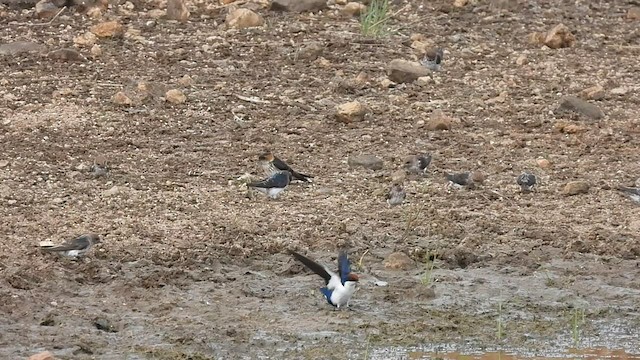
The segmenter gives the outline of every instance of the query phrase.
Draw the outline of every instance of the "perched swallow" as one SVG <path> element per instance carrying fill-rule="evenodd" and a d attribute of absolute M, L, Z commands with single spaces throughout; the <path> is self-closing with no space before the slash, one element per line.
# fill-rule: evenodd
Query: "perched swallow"
<path fill-rule="evenodd" d="M 357 287 L 359 277 L 350 271 L 350 263 L 348 259 L 347 254 L 344 250 L 340 251 L 338 258 L 339 269 L 337 274 L 325 266 L 321 265 L 310 259 L 294 251 L 289 250 L 290 253 L 307 267 L 325 280 L 325 287 L 319 289 L 325 297 L 328 303 L 338 308 L 349 306 L 349 302 Z"/>
<path fill-rule="evenodd" d="M 266 194 L 273 199 L 277 198 L 278 194 L 284 190 L 289 184 L 291 180 L 291 173 L 284 171 L 276 171 L 266 179 L 261 181 L 251 182 L 246 185 Z"/>
<path fill-rule="evenodd" d="M 298 180 L 306 182 L 310 182 L 311 176 L 299 173 L 295 171 L 286 163 L 280 159 L 274 156 L 271 151 L 267 151 L 259 156 L 259 161 L 261 166 L 267 175 L 269 176 L 276 172 L 281 171 L 288 171 L 292 176 L 292 180 Z"/>
<path fill-rule="evenodd" d="M 409 173 L 418 174 L 424 174 L 432 159 L 431 155 L 427 153 L 423 155 L 415 155 L 410 157 L 405 163 L 405 167 Z"/>
<path fill-rule="evenodd" d="M 42 250 L 46 252 L 56 252 L 64 256 L 72 258 L 78 258 L 86 254 L 91 248 L 95 244 L 100 242 L 99 236 L 95 234 L 85 234 L 63 244 L 57 246 L 47 247 L 43 247 Z"/>
<path fill-rule="evenodd" d="M 526 193 L 531 192 L 536 185 L 537 183 L 537 179 L 535 175 L 531 173 L 527 172 L 523 172 L 522 174 L 517 177 L 517 183 L 521 188 L 521 192 Z"/>
<path fill-rule="evenodd" d="M 443 49 L 439 48 L 433 48 L 435 49 L 430 49 L 426 51 L 422 60 L 421 59 L 421 64 L 429 69 L 433 71 L 440 71 L 444 56 Z"/>
<path fill-rule="evenodd" d="M 621 192 L 635 203 L 640 205 L 640 188 L 627 187 L 623 186 L 619 186 L 618 189 Z"/>
<path fill-rule="evenodd" d="M 109 170 L 108 164 L 106 160 L 103 156 L 98 156 L 94 161 L 93 165 L 90 166 L 89 171 L 94 177 L 100 177 L 105 176 L 108 174 Z"/>
<path fill-rule="evenodd" d="M 400 184 L 393 184 L 390 189 L 388 194 L 387 195 L 387 203 L 391 206 L 401 205 L 404 201 L 406 196 L 406 194 L 404 190 Z"/>

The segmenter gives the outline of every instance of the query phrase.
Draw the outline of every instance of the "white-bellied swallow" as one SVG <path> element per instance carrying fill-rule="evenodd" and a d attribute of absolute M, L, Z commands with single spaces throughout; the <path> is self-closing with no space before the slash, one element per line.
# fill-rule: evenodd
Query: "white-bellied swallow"
<path fill-rule="evenodd" d="M 537 179 L 535 175 L 531 173 L 525 171 L 520 175 L 518 176 L 516 181 L 517 183 L 521 188 L 521 192 L 526 193 L 530 192 L 533 190 L 537 183 Z"/>
<path fill-rule="evenodd" d="M 618 189 L 620 191 L 627 197 L 635 203 L 640 205 L 640 188 L 629 187 L 623 186 L 619 186 Z"/>
<path fill-rule="evenodd" d="M 328 267 L 321 265 L 314 261 L 294 251 L 288 250 L 293 256 L 307 267 L 325 280 L 325 287 L 320 289 L 322 293 L 325 297 L 328 303 L 338 308 L 349 306 L 349 301 L 356 290 L 359 279 L 357 275 L 351 272 L 350 267 L 350 263 L 345 250 L 340 250 L 338 258 L 338 273 L 331 271 Z"/>
<path fill-rule="evenodd" d="M 270 151 L 267 151 L 260 155 L 259 156 L 259 162 L 261 166 L 265 172 L 267 176 L 269 176 L 276 172 L 281 171 L 288 171 L 292 176 L 292 180 L 298 180 L 306 182 L 310 182 L 312 176 L 299 173 L 293 170 L 288 164 L 277 157 Z"/>
<path fill-rule="evenodd" d="M 387 203 L 391 206 L 401 205 L 404 201 L 406 197 L 406 193 L 400 184 L 393 184 L 390 189 L 387 195 Z"/>
<path fill-rule="evenodd" d="M 421 155 L 414 155 L 407 159 L 405 163 L 405 167 L 409 173 L 416 174 L 423 174 L 426 172 L 427 168 L 431 162 L 432 157 L 429 153 Z"/>
<path fill-rule="evenodd" d="M 291 174 L 287 171 L 277 171 L 270 175 L 267 179 L 260 181 L 251 182 L 247 184 L 247 187 L 253 188 L 268 195 L 271 199 L 276 199 L 279 194 L 288 186 L 291 180 Z"/>
<path fill-rule="evenodd" d="M 422 65 L 433 71 L 439 71 L 441 68 L 444 56 L 443 49 L 439 48 L 433 48 L 426 51 L 421 61 Z"/>
<path fill-rule="evenodd" d="M 96 234 L 84 234 L 74 239 L 57 246 L 43 247 L 42 250 L 46 252 L 55 252 L 67 257 L 73 258 L 77 258 L 81 257 L 87 253 L 91 248 L 95 244 L 100 242 L 100 237 Z"/>

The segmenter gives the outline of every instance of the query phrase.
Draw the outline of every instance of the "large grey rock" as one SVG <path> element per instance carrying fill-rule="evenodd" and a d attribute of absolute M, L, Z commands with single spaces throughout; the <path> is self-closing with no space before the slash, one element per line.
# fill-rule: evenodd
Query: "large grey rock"
<path fill-rule="evenodd" d="M 348 159 L 348 165 L 351 167 L 362 167 L 373 170 L 379 170 L 383 168 L 383 161 L 377 157 L 372 155 L 364 154 L 365 155 L 350 156 Z"/>
<path fill-rule="evenodd" d="M 327 8 L 327 0 L 273 0 L 271 4 L 271 10 L 280 11 L 299 12 L 318 11 Z"/>
<path fill-rule="evenodd" d="M 560 104 L 559 109 L 561 111 L 572 111 L 585 116 L 594 120 L 600 119 L 604 117 L 604 113 L 599 107 L 579 98 L 571 96 L 563 98 Z"/>
<path fill-rule="evenodd" d="M 429 70 L 417 62 L 413 62 L 401 59 L 394 59 L 389 63 L 387 72 L 390 80 L 397 83 L 408 83 L 412 82 L 416 80 L 420 77 L 425 76 L 429 74 Z"/>
<path fill-rule="evenodd" d="M 13 42 L 4 44 L 0 44 L 0 55 L 15 55 L 26 52 L 41 52 L 45 50 L 45 46 L 34 42 L 24 41 L 17 41 Z"/>

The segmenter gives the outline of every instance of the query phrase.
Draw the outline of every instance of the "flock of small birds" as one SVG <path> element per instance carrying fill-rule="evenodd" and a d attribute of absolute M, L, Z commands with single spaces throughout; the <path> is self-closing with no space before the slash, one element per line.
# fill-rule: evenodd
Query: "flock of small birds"
<path fill-rule="evenodd" d="M 350 299 L 357 287 L 358 276 L 351 272 L 349 259 L 345 250 L 340 251 L 338 257 L 338 273 L 290 249 L 289 251 L 292 256 L 325 280 L 325 286 L 320 289 L 329 304 L 337 308 L 348 307 Z M 245 185 L 260 192 L 275 200 L 293 181 L 312 183 L 313 176 L 304 174 L 294 170 L 284 161 L 277 157 L 271 151 L 267 151 L 258 156 L 258 161 L 266 176 L 263 180 L 250 182 Z M 82 235 L 63 244 L 59 245 L 48 243 L 41 243 L 42 251 L 59 254 L 72 259 L 77 259 L 85 255 L 95 244 L 100 243 L 100 236 L 91 233 Z M 459 173 L 446 173 L 447 186 L 459 188 L 473 189 L 484 181 L 484 176 L 478 172 L 463 172 Z M 432 161 L 432 157 L 429 153 L 415 155 L 408 158 L 404 165 L 404 170 L 409 174 L 423 176 L 427 174 L 427 170 Z M 444 57 L 443 49 L 435 48 L 425 52 L 421 62 L 423 66 L 433 71 L 440 71 Z M 391 183 L 390 189 L 386 195 L 386 201 L 389 206 L 397 206 L 403 204 L 407 196 L 405 191 L 400 183 Z M 532 173 L 524 171 L 515 180 L 522 193 L 531 193 L 538 184 L 538 178 Z M 89 172 L 95 177 L 104 176 L 108 173 L 109 169 L 104 159 L 100 158 L 89 168 Z M 629 187 L 621 186 L 617 189 L 637 204 L 640 204 L 640 184 L 635 185 L 639 187 Z"/>

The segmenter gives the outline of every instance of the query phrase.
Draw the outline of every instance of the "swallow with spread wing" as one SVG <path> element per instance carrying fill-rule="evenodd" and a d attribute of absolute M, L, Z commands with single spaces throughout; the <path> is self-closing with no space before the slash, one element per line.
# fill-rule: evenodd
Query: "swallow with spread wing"
<path fill-rule="evenodd" d="M 351 272 L 350 267 L 350 263 L 346 251 L 340 251 L 338 258 L 338 273 L 334 272 L 327 267 L 316 262 L 294 251 L 288 251 L 298 260 L 307 267 L 325 280 L 325 287 L 319 289 L 325 297 L 328 303 L 338 308 L 349 306 L 349 301 L 356 290 L 359 279 L 357 275 Z"/>

